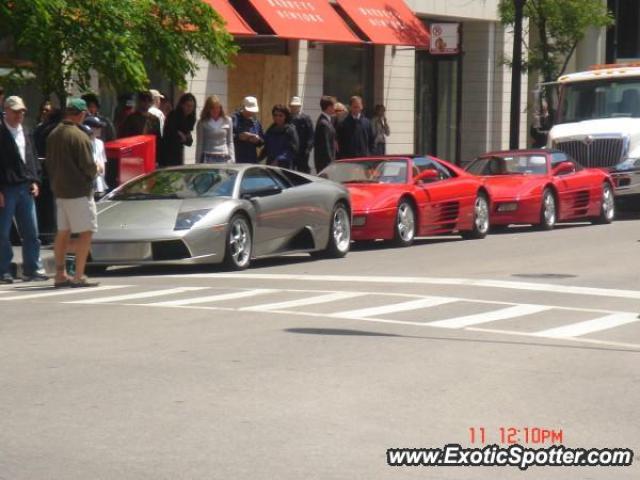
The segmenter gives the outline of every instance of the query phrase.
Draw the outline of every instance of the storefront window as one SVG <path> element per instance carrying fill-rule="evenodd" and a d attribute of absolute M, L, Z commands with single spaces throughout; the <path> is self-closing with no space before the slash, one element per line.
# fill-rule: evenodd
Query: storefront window
<path fill-rule="evenodd" d="M 640 2 L 637 0 L 609 0 L 608 5 L 609 9 L 613 12 L 615 19 L 615 27 L 609 30 L 607 38 L 607 55 L 609 61 L 614 61 L 618 59 L 631 59 L 640 58 L 640 30 L 637 28 L 640 23 Z"/>
<path fill-rule="evenodd" d="M 325 94 L 335 96 L 338 100 L 346 105 L 352 95 L 362 96 L 365 106 L 365 114 L 369 116 L 373 110 L 373 100 L 374 96 L 373 87 L 373 46 L 356 46 L 333 44 L 335 45 L 324 45 L 324 58 L 323 89 Z"/>

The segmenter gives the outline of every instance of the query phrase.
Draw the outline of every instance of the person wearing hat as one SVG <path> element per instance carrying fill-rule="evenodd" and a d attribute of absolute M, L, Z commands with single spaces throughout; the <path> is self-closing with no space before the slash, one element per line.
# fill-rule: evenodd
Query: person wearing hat
<path fill-rule="evenodd" d="M 49 279 L 43 269 L 40 253 L 40 245 L 34 197 L 39 194 L 40 168 L 29 132 L 23 126 L 26 111 L 26 107 L 21 97 L 9 96 L 4 103 L 5 116 L 4 121 L 0 123 L 0 283 L 13 283 L 13 277 L 10 272 L 13 253 L 10 237 L 14 217 L 22 238 L 22 251 L 24 263 L 23 276 L 24 281 L 36 280 L 41 281 Z"/>
<path fill-rule="evenodd" d="M 90 116 L 97 117 L 105 125 L 102 128 L 102 140 L 107 142 L 116 139 L 116 131 L 113 123 L 106 117 L 100 114 L 100 103 L 97 95 L 93 93 L 85 93 L 81 98 L 87 103 L 88 115 Z"/>
<path fill-rule="evenodd" d="M 314 142 L 314 129 L 311 117 L 302 111 L 302 103 L 301 98 L 297 96 L 293 96 L 290 101 L 289 105 L 291 114 L 291 122 L 296 130 L 298 138 L 298 149 L 294 161 L 294 168 L 299 171 L 306 173 L 310 173 L 309 158 Z"/>
<path fill-rule="evenodd" d="M 235 113 L 233 117 L 233 131 L 236 163 L 258 163 L 257 148 L 264 144 L 264 135 L 262 126 L 255 116 L 260 111 L 256 97 L 248 96 L 243 99 L 241 111 Z"/>
<path fill-rule="evenodd" d="M 105 124 L 99 117 L 93 116 L 87 116 L 84 121 L 83 125 L 89 129 L 88 133 L 92 143 L 93 157 L 97 167 L 97 175 L 94 182 L 94 197 L 97 199 L 101 198 L 106 193 L 108 188 L 105 177 L 106 166 L 107 160 L 105 147 L 101 137 Z"/>
<path fill-rule="evenodd" d="M 159 91 L 155 89 L 148 90 L 152 97 L 152 105 L 149 109 L 148 112 L 158 118 L 160 126 L 161 135 L 164 130 L 165 116 L 163 112 L 160 108 L 161 102 L 165 97 Z"/>
<path fill-rule="evenodd" d="M 84 272 L 93 234 L 97 230 L 97 215 L 93 192 L 93 186 L 98 169 L 94 160 L 91 140 L 87 134 L 78 127 L 83 124 L 87 113 L 87 103 L 79 98 L 71 98 L 67 104 L 63 120 L 48 136 L 46 145 L 47 155 L 45 165 L 51 179 L 51 185 L 56 201 L 58 231 L 55 238 L 54 249 L 56 266 L 55 287 L 92 287 L 99 284 L 86 279 Z M 69 277 L 66 270 L 65 260 L 72 234 L 78 235 L 75 245 L 75 273 L 73 278 Z"/>

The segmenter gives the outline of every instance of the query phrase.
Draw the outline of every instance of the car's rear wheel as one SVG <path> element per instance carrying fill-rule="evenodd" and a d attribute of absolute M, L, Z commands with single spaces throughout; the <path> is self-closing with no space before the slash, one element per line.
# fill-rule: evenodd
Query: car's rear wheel
<path fill-rule="evenodd" d="M 547 188 L 543 191 L 542 199 L 539 228 L 543 230 L 552 230 L 556 224 L 557 218 L 557 204 L 555 196 L 551 189 Z"/>
<path fill-rule="evenodd" d="M 394 227 L 394 236 L 393 245 L 400 247 L 405 247 L 409 246 L 413 243 L 415 236 L 415 229 L 416 225 L 415 218 L 416 217 L 414 209 L 411 203 L 406 200 L 402 200 L 398 206 L 396 216 Z"/>
<path fill-rule="evenodd" d="M 615 216 L 615 201 L 613 191 L 609 183 L 605 182 L 603 185 L 602 200 L 600 212 L 600 215 L 592 220 L 593 223 L 600 224 L 608 224 L 612 222 Z"/>
<path fill-rule="evenodd" d="M 461 232 L 462 237 L 466 239 L 481 239 L 486 236 L 490 228 L 489 215 L 489 201 L 484 193 L 478 193 L 478 194 L 474 203 L 473 220 L 473 226 L 472 230 Z"/>
<path fill-rule="evenodd" d="M 329 231 L 329 239 L 326 249 L 321 251 L 311 252 L 312 256 L 320 258 L 341 258 L 347 255 L 350 248 L 351 236 L 350 214 L 346 206 L 342 203 L 337 203 L 333 209 Z"/>
<path fill-rule="evenodd" d="M 227 234 L 224 263 L 227 268 L 234 270 L 242 270 L 247 268 L 250 264 L 252 251 L 252 234 L 250 225 L 248 220 L 244 215 L 238 214 L 233 216 L 229 224 Z"/>

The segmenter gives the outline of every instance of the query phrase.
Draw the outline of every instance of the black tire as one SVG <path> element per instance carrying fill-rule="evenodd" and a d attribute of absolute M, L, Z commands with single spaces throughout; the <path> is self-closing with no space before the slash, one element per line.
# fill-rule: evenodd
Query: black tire
<path fill-rule="evenodd" d="M 407 199 L 402 199 L 397 208 L 394 226 L 394 238 L 392 242 L 395 247 L 407 247 L 411 245 L 415 239 L 416 227 L 416 214 L 413 205 Z"/>
<path fill-rule="evenodd" d="M 552 230 L 555 226 L 557 219 L 557 201 L 553 192 L 550 188 L 547 188 L 543 191 L 542 198 L 540 216 L 540 221 L 538 227 L 541 230 Z"/>
<path fill-rule="evenodd" d="M 480 239 L 485 238 L 490 228 L 489 215 L 489 202 L 486 194 L 479 192 L 475 200 L 474 205 L 473 226 L 472 230 L 459 232 L 464 239 Z"/>
<path fill-rule="evenodd" d="M 225 267 L 231 270 L 244 270 L 250 265 L 252 252 L 252 231 L 250 223 L 246 216 L 241 214 L 236 214 L 231 218 L 226 235 L 225 254 L 224 263 Z"/>
<path fill-rule="evenodd" d="M 311 252 L 311 255 L 316 258 L 343 258 L 348 252 L 350 248 L 351 234 L 351 227 L 349 211 L 344 203 L 337 203 L 334 207 L 329 228 L 329 237 L 327 247 L 321 251 Z"/>
<path fill-rule="evenodd" d="M 615 210 L 616 210 L 613 190 L 611 186 L 607 181 L 603 185 L 602 202 L 599 216 L 591 220 L 593 224 L 610 224 L 615 217 Z"/>

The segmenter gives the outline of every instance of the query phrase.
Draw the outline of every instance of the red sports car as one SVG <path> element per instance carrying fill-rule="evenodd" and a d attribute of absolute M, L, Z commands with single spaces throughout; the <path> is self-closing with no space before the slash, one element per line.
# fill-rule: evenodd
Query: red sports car
<path fill-rule="evenodd" d="M 431 156 L 383 156 L 340 160 L 333 163 L 321 172 L 320 176 L 346 185 L 350 193 L 352 204 L 352 239 L 358 241 L 382 239 L 392 241 L 398 246 L 409 246 L 416 236 L 426 236 L 458 232 L 465 238 L 483 238 L 489 230 L 488 216 L 490 201 L 489 196 L 478 178 L 449 163 Z"/>
<path fill-rule="evenodd" d="M 611 223 L 615 214 L 615 207 L 612 182 L 608 174 L 600 169 L 583 168 L 563 152 L 555 150 L 535 149 L 492 152 L 483 155 L 470 163 L 466 168 L 468 172 L 480 177 L 491 199 L 490 222 L 492 227 L 503 228 L 511 224 L 533 224 L 547 230 L 552 229 L 557 222 L 584 219 L 588 219 L 595 223 Z"/>

